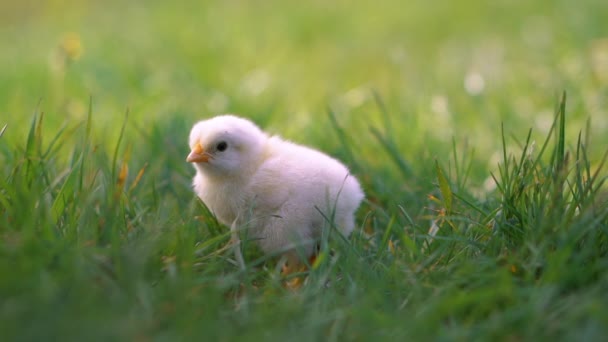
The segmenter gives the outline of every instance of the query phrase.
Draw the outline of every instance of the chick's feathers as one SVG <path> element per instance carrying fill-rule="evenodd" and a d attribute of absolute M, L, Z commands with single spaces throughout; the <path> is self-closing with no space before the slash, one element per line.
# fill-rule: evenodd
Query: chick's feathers
<path fill-rule="evenodd" d="M 223 115 L 197 123 L 193 128 L 190 137 L 190 148 L 199 143 L 210 156 L 209 161 L 194 164 L 197 171 L 193 183 L 195 192 L 223 224 L 230 225 L 235 223 L 248 229 L 250 238 L 256 239 L 263 250 L 268 253 L 284 251 L 297 245 L 309 256 L 313 251 L 312 241 L 319 239 L 324 226 L 328 226 L 331 219 L 341 233 L 348 236 L 355 227 L 354 214 L 364 196 L 359 183 L 342 163 L 318 151 L 286 141 L 277 136 L 268 136 L 250 121 L 230 115 Z M 228 147 L 222 151 L 218 148 L 223 141 Z"/>

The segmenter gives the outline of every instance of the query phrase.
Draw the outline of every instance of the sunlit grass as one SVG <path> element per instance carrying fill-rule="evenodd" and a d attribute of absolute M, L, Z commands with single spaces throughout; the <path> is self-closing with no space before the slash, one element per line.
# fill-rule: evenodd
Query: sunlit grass
<path fill-rule="evenodd" d="M 65 129 L 47 140 L 42 115 L 35 115 L 25 141 L 12 147 L 2 140 L 3 175 L 0 202 L 2 237 L 1 274 L 3 333 L 12 338 L 37 339 L 47 336 L 84 336 L 134 338 L 156 336 L 222 338 L 285 338 L 294 334 L 302 338 L 420 338 L 432 335 L 467 338 L 560 336 L 590 328 L 592 336 L 599 337 L 605 326 L 604 310 L 598 306 L 605 298 L 608 204 L 605 185 L 604 159 L 593 169 L 586 153 L 588 137 L 582 134 L 573 149 L 566 148 L 565 101 L 561 104 L 551 133 L 536 152 L 528 137 L 517 156 L 506 153 L 497 174 L 493 175 L 497 188 L 481 202 L 467 191 L 467 165 L 448 160 L 437 163 L 426 176 L 404 166 L 392 146 L 391 137 L 378 133 L 379 145 L 402 172 L 401 177 L 436 182 L 434 186 L 406 190 L 413 202 L 403 202 L 368 178 L 364 183 L 371 200 L 359 212 L 361 227 L 349 240 L 331 239 L 332 254 L 325 251 L 309 275 L 305 286 L 295 294 L 283 287 L 274 259 L 268 259 L 246 245 L 246 269 L 240 270 L 228 245 L 229 235 L 194 198 L 188 188 L 188 174 L 174 170 L 167 181 L 159 164 L 180 165 L 170 156 L 147 151 L 142 158 L 149 161 L 134 174 L 126 171 L 133 148 L 120 146 L 128 130 L 122 131 L 114 149 L 100 148 L 91 130 L 93 111 L 85 123 Z M 347 138 L 343 137 L 343 153 L 350 155 Z M 24 322 L 37 329 L 25 329 Z M 362 175 L 369 171 L 359 166 Z"/>
<path fill-rule="evenodd" d="M 93 4 L 67 1 L 34 7 L 0 4 L 0 49 L 0 285 L 0 335 L 2 340 L 89 339 L 319 340 L 534 339 L 601 339 L 607 334 L 608 222 L 606 90 L 605 2 L 584 1 L 573 10 L 567 2 L 483 4 L 472 1 L 432 6 L 426 2 L 311 2 L 304 4 L 222 2 L 171 4 L 166 2 Z M 220 112 L 234 112 L 251 118 L 266 130 L 323 150 L 344 161 L 361 181 L 368 197 L 356 216 L 359 227 L 348 240 L 332 237 L 298 293 L 284 289 L 275 258 L 264 256 L 250 243 L 244 244 L 245 266 L 242 270 L 234 259 L 228 228 L 222 227 L 195 197 L 190 186 L 193 169 L 185 162 L 187 134 L 194 121 Z"/>

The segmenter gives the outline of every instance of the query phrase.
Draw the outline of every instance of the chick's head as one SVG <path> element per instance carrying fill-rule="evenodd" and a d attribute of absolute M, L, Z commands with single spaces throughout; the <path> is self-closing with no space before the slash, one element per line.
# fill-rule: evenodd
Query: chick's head
<path fill-rule="evenodd" d="M 263 153 L 264 146 L 268 137 L 251 121 L 230 115 L 222 115 L 196 123 L 192 128 L 189 139 L 189 144 L 191 151 L 186 160 L 194 165 L 198 171 L 210 176 L 236 176 L 245 174 L 260 164 Z"/>

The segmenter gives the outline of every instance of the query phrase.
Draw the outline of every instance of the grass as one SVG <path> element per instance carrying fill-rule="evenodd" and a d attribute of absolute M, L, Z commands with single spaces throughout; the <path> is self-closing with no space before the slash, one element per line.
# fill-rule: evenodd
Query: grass
<path fill-rule="evenodd" d="M 567 2 L 484 4 L 472 1 L 430 7 L 424 2 L 312 2 L 305 4 L 220 2 L 171 4 L 152 1 L 148 5 L 67 1 L 34 6 L 2 4 L 0 31 L 0 185 L 0 337 L 4 340 L 236 340 L 441 340 L 600 340 L 608 334 L 608 227 L 606 73 L 600 58 L 607 48 L 602 36 L 606 5 L 600 1 L 582 1 L 574 12 Z M 242 113 L 269 130 L 323 150 L 345 161 L 362 182 L 368 198 L 358 213 L 358 228 L 348 240 L 332 235 L 300 292 L 284 290 L 276 263 L 245 242 L 245 270 L 240 269 L 226 245 L 231 236 L 195 198 L 189 186 L 193 171 L 185 161 L 187 132 L 195 120 L 223 111 Z"/>

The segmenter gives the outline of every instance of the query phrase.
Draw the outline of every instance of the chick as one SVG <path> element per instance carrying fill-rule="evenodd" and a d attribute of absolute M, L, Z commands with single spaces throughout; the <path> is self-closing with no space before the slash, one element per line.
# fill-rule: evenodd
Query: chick
<path fill-rule="evenodd" d="M 231 115 L 222 115 L 196 123 L 191 130 L 189 141 L 191 151 L 186 160 L 194 165 L 196 172 L 193 181 L 193 187 L 196 194 L 214 214 L 221 223 L 233 227 L 246 227 L 248 237 L 256 241 L 266 254 L 285 254 L 287 262 L 282 271 L 287 274 L 301 270 L 303 263 L 299 256 L 314 258 L 316 243 L 321 237 L 323 227 L 329 227 L 328 218 L 343 235 L 348 236 L 353 230 L 355 225 L 354 214 L 364 197 L 360 184 L 343 164 L 319 151 L 284 140 L 278 136 L 269 136 L 251 121 Z"/>

